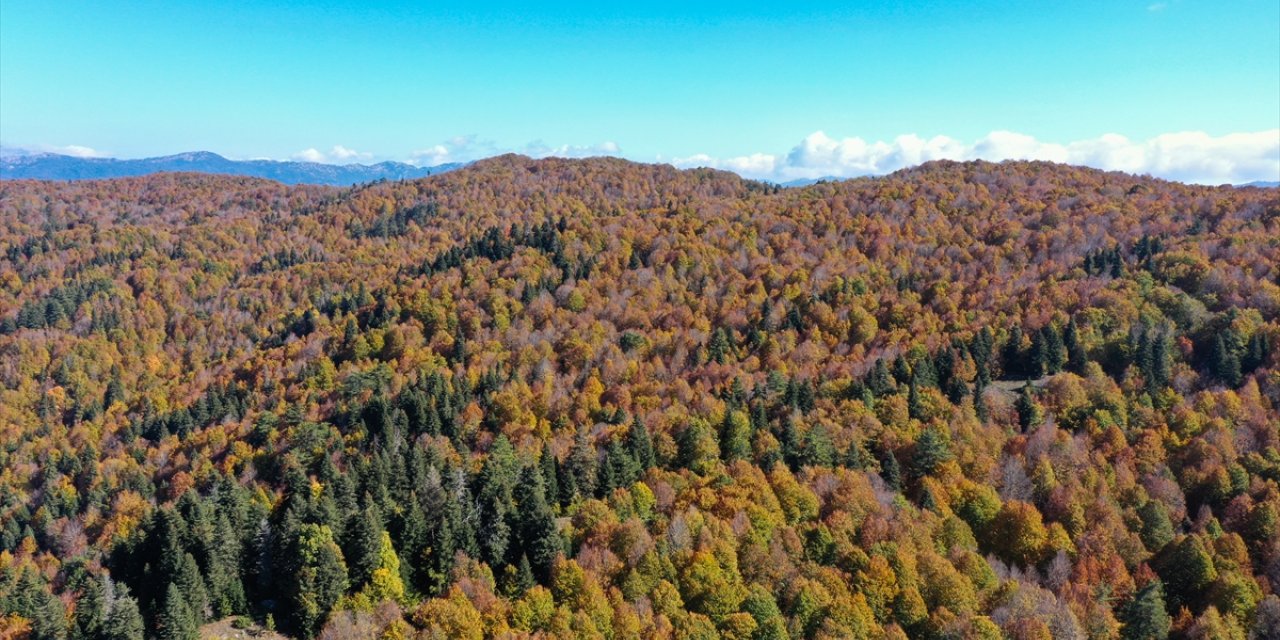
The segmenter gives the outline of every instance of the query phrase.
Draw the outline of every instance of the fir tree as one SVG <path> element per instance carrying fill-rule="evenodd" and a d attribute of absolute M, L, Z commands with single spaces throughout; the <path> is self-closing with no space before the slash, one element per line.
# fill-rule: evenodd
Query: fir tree
<path fill-rule="evenodd" d="M 348 521 L 342 551 L 346 566 L 346 572 L 352 584 L 358 587 L 368 583 L 379 561 L 378 554 L 382 534 L 384 529 L 381 517 L 376 506 L 371 502 L 365 509 L 352 515 Z"/>
<path fill-rule="evenodd" d="M 127 588 L 123 585 L 115 585 L 116 594 L 110 603 L 110 610 L 107 615 L 103 626 L 101 638 L 105 640 L 143 640 L 144 636 L 145 625 L 136 600 L 130 596 Z"/>
<path fill-rule="evenodd" d="M 1061 372 L 1068 359 L 1067 351 L 1061 334 L 1057 327 L 1051 324 L 1043 329 L 1044 335 L 1045 365 L 1046 373 L 1053 374 Z"/>
<path fill-rule="evenodd" d="M 1041 377 L 1050 372 L 1051 365 L 1050 359 L 1049 347 L 1045 332 L 1042 328 L 1041 330 L 1032 335 L 1032 342 L 1031 346 L 1029 368 L 1027 372 L 1028 376 L 1035 378 Z"/>
<path fill-rule="evenodd" d="M 571 478 L 579 496 L 588 498 L 595 495 L 598 473 L 597 469 L 598 463 L 596 449 L 590 438 L 586 429 L 579 429 L 578 433 L 566 464 L 568 474 Z"/>
<path fill-rule="evenodd" d="M 747 459 L 751 456 L 750 440 L 751 436 L 751 425 L 747 416 L 739 410 L 728 410 L 720 429 L 720 441 L 721 453 L 724 460 L 729 461 Z"/>
<path fill-rule="evenodd" d="M 180 588 L 176 584 L 170 583 L 164 596 L 162 608 L 156 620 L 156 639 L 161 640 L 198 640 L 199 632 L 199 625 L 191 608 L 185 600 Z"/>
<path fill-rule="evenodd" d="M 627 448 L 636 461 L 642 473 L 656 465 L 652 441 L 648 429 L 638 417 L 633 420 L 626 439 Z"/>
<path fill-rule="evenodd" d="M 516 531 L 520 547 L 523 551 L 521 557 L 529 563 L 536 578 L 545 584 L 549 579 L 552 565 L 556 557 L 561 551 L 562 545 L 555 523 L 554 516 L 548 503 L 540 474 L 530 467 L 523 469 L 515 491 L 516 511 Z"/>
<path fill-rule="evenodd" d="M 1074 317 L 1069 322 L 1064 335 L 1064 344 L 1067 354 L 1066 368 L 1070 371 L 1077 374 L 1083 375 L 1088 360 L 1086 352 L 1081 342 L 1078 326 Z"/>
<path fill-rule="evenodd" d="M 878 359 L 873 367 L 867 382 L 867 387 L 878 397 L 884 397 L 891 394 L 895 391 L 895 385 L 891 374 L 883 359 Z"/>
<path fill-rule="evenodd" d="M 513 503 L 513 491 L 518 469 L 513 449 L 505 436 L 499 436 L 494 442 L 478 479 L 479 531 L 483 558 L 493 567 L 499 567 L 506 563 L 508 550 L 511 540 L 511 528 L 508 519 Z"/>
<path fill-rule="evenodd" d="M 176 578 L 176 585 L 180 590 L 194 624 L 198 626 L 204 623 L 208 602 L 207 591 L 197 563 L 192 554 L 184 552 Z"/>
<path fill-rule="evenodd" d="M 944 463 L 952 458 L 950 447 L 950 437 L 936 425 L 925 428 L 916 442 L 915 450 L 912 460 L 912 469 L 917 478 L 932 474 Z"/>
<path fill-rule="evenodd" d="M 832 467 L 836 459 L 836 450 L 825 427 L 821 425 L 815 425 L 809 429 L 804 438 L 799 461 L 801 466 Z"/>
<path fill-rule="evenodd" d="M 636 462 L 619 439 L 612 439 L 606 448 L 603 462 L 600 466 L 599 491 L 600 495 L 606 496 L 615 489 L 628 487 L 639 477 L 640 471 Z"/>
<path fill-rule="evenodd" d="M 1028 369 L 1025 365 L 1022 347 L 1023 333 L 1020 327 L 1014 325 L 1002 350 L 1001 355 L 1005 377 L 1012 378 L 1024 375 Z"/>
<path fill-rule="evenodd" d="M 291 630 L 304 638 L 312 638 L 347 588 L 347 569 L 343 561 L 343 556 L 328 527 L 323 525 L 303 524 L 299 528 L 296 536 L 291 545 L 288 560 L 290 579 L 286 584 L 285 595 Z M 381 531 L 378 542 L 380 549 Z"/>
<path fill-rule="evenodd" d="M 926 416 L 924 405 L 920 394 L 918 385 L 913 377 L 908 388 L 908 414 L 911 419 L 918 420 L 924 420 Z"/>
<path fill-rule="evenodd" d="M 1265 365 L 1270 352 L 1270 342 L 1263 330 L 1256 330 L 1252 335 L 1247 343 L 1244 356 L 1241 361 L 1241 367 L 1243 372 L 1251 372 Z"/>
<path fill-rule="evenodd" d="M 1040 406 L 1034 398 L 1032 386 L 1029 382 L 1020 389 L 1015 405 L 1020 430 L 1025 432 L 1031 428 L 1039 425 L 1043 420 L 1043 412 Z"/>
<path fill-rule="evenodd" d="M 902 484 L 901 471 L 901 466 L 892 450 L 885 449 L 880 456 L 880 464 L 881 470 L 880 474 L 885 483 L 892 491 L 897 492 L 901 491 Z"/>
<path fill-rule="evenodd" d="M 559 490 L 558 483 L 557 462 L 555 457 L 548 447 L 544 445 L 539 458 L 540 473 L 543 484 L 546 501 L 553 505 L 558 503 Z M 637 459 L 634 448 L 630 446 L 631 433 L 628 433 L 628 448 Z"/>
<path fill-rule="evenodd" d="M 103 632 L 105 621 L 106 608 L 109 604 L 105 599 L 101 586 L 96 580 L 88 579 L 84 583 L 76 603 L 70 634 L 71 640 L 97 640 Z"/>
<path fill-rule="evenodd" d="M 1230 346 L 1222 334 L 1218 333 L 1214 338 L 1210 360 L 1210 368 L 1213 375 L 1224 384 L 1233 388 L 1239 386 L 1242 376 L 1240 361 L 1234 350 Z"/>
<path fill-rule="evenodd" d="M 380 538 L 377 555 L 378 561 L 373 571 L 369 582 L 361 592 L 375 603 L 389 600 L 395 602 L 401 602 L 405 596 L 405 588 L 401 573 L 401 562 L 395 550 L 389 532 L 383 531 Z"/>
<path fill-rule="evenodd" d="M 1162 582 L 1156 579 L 1143 586 L 1134 596 L 1132 601 L 1124 608 L 1122 619 L 1123 625 L 1121 635 L 1127 640 L 1165 640 L 1169 635 L 1171 627 L 1171 619 L 1166 609 Z"/>
<path fill-rule="evenodd" d="M 708 360 L 720 364 L 724 364 L 729 356 L 731 350 L 731 346 L 728 338 L 723 328 L 717 328 L 713 334 L 707 348 Z"/>

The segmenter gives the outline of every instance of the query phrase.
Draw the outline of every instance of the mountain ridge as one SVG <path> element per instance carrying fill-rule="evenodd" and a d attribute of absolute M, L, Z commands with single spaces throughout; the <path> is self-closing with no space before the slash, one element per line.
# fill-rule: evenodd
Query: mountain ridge
<path fill-rule="evenodd" d="M 1023 162 L 1072 167 L 1079 169 L 1185 184 L 1191 183 L 1086 166 L 1030 160 L 966 160 L 934 160 L 877 175 L 843 177 L 831 176 L 783 181 L 759 180 L 725 170 L 708 167 L 682 168 L 660 162 L 653 163 L 609 156 L 598 156 L 587 158 L 536 158 L 516 153 L 506 153 L 467 162 L 456 162 L 430 166 L 419 166 L 403 162 L 387 161 L 370 164 L 350 163 L 341 165 L 314 162 L 261 159 L 236 160 L 205 150 L 134 159 L 102 157 L 85 157 L 4 147 L 0 160 L 0 180 L 32 179 L 39 180 L 85 180 L 136 177 L 165 172 L 183 172 L 263 178 L 291 185 L 300 184 L 348 186 L 380 180 L 407 180 L 425 178 L 469 166 L 518 161 L 522 163 L 555 160 L 586 161 L 610 160 L 641 165 L 666 166 L 679 170 L 709 170 L 731 174 L 744 180 L 756 181 L 785 189 L 798 189 L 856 179 L 898 176 L 954 165 L 992 166 Z M 1280 182 L 1255 181 L 1229 185 L 1236 187 L 1277 188 Z"/>
<path fill-rule="evenodd" d="M 288 184 L 315 184 L 335 186 L 347 186 L 384 179 L 393 180 L 422 178 L 458 168 L 466 163 L 449 163 L 425 168 L 405 163 L 388 161 L 367 165 L 357 163 L 338 165 L 310 162 L 266 160 L 232 160 L 211 151 L 194 151 L 170 155 L 136 159 L 87 158 L 51 153 L 6 156 L 0 159 L 0 179 L 76 180 L 133 177 L 163 172 L 192 172 L 265 178 Z"/>

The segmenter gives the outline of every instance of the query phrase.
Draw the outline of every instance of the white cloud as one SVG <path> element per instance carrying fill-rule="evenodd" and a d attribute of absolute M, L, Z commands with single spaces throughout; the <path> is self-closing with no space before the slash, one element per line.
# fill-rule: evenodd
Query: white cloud
<path fill-rule="evenodd" d="M 621 153 L 619 146 L 611 140 L 592 145 L 574 145 L 564 144 L 554 147 L 549 146 L 541 141 L 535 141 L 526 145 L 520 152 L 535 158 L 548 157 L 579 158 L 597 156 L 615 156 Z"/>
<path fill-rule="evenodd" d="M 43 144 L 39 144 L 28 147 L 12 147 L 5 145 L 0 145 L 0 155 L 8 156 L 19 156 L 43 153 L 49 153 L 80 158 L 96 158 L 107 157 L 104 153 L 90 147 L 79 145 L 70 145 L 62 146 Z"/>
<path fill-rule="evenodd" d="M 420 166 L 431 166 L 456 162 L 467 162 L 478 159 L 513 152 L 519 153 L 537 158 L 548 157 L 559 157 L 578 158 L 596 156 L 615 156 L 621 154 L 621 149 L 615 142 L 607 141 L 590 145 L 579 145 L 563 144 L 556 146 L 551 146 L 539 140 L 528 143 L 521 147 L 502 146 L 493 141 L 479 138 L 473 135 L 456 137 L 432 146 L 417 150 L 410 154 L 410 163 Z"/>
<path fill-rule="evenodd" d="M 1155 176 L 1175 180 L 1213 184 L 1280 179 L 1280 129 L 1215 136 L 1202 132 L 1165 133 L 1145 141 L 1132 141 L 1117 133 L 1063 144 L 1041 141 L 1031 136 L 1009 131 L 995 131 L 969 144 L 943 135 L 925 139 L 910 133 L 888 141 L 868 142 L 858 137 L 835 139 L 820 131 L 811 134 L 785 154 L 760 153 L 720 159 L 703 154 L 674 159 L 673 164 L 680 167 L 708 166 L 733 171 L 745 176 L 785 182 L 791 180 L 883 174 L 932 160 L 1044 160 Z"/>
<path fill-rule="evenodd" d="M 308 148 L 293 155 L 292 158 L 300 161 L 320 163 L 326 161 L 326 158 L 324 154 L 315 148 Z"/>
<path fill-rule="evenodd" d="M 448 163 L 465 162 L 488 156 L 497 155 L 502 152 L 496 144 L 488 140 L 482 140 L 474 135 L 458 136 L 423 149 L 413 151 L 410 155 L 410 163 L 419 166 L 434 166 Z"/>
<path fill-rule="evenodd" d="M 347 163 L 368 161 L 373 158 L 373 154 L 354 150 L 341 145 L 336 145 L 328 152 L 323 152 L 315 148 L 309 148 L 294 154 L 293 159 L 307 162 L 322 163 Z"/>
<path fill-rule="evenodd" d="M 335 145 L 329 155 L 336 160 L 366 160 L 372 158 L 372 153 L 359 152 L 345 147 L 341 145 Z"/>

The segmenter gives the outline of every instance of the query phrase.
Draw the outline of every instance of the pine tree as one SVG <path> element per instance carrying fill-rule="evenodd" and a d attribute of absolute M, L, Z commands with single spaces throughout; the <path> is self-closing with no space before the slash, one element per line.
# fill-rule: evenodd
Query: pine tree
<path fill-rule="evenodd" d="M 1182 607 L 1192 607 L 1202 600 L 1205 590 L 1218 576 L 1212 557 L 1199 535 L 1192 534 L 1183 536 L 1168 544 L 1154 560 L 1152 564 L 1168 588 L 1167 597 L 1170 610 L 1176 611 Z"/>
<path fill-rule="evenodd" d="M 194 624 L 198 626 L 205 622 L 205 612 L 208 605 L 208 599 L 205 585 L 195 558 L 189 553 L 184 553 L 181 562 L 176 578 L 176 583 L 190 612 Z"/>
<path fill-rule="evenodd" d="M 900 355 L 894 359 L 891 370 L 893 376 L 897 384 L 906 384 L 910 381 L 912 373 L 906 358 Z"/>
<path fill-rule="evenodd" d="M 1023 334 L 1021 327 L 1015 326 L 1011 329 L 1009 337 L 1002 350 L 1001 356 L 1005 377 L 1012 378 L 1025 375 L 1026 369 L 1022 348 Z"/>
<path fill-rule="evenodd" d="M 603 464 L 600 465 L 600 477 L 598 481 L 598 487 L 600 494 L 606 496 L 615 489 L 628 487 L 639 477 L 640 471 L 636 462 L 620 440 L 612 439 L 606 448 Z"/>
<path fill-rule="evenodd" d="M 1028 375 L 1034 378 L 1038 378 L 1043 376 L 1050 372 L 1050 360 L 1049 347 L 1044 328 L 1032 335 L 1032 342 L 1030 354 L 1030 359 Z"/>
<path fill-rule="evenodd" d="M 499 567 L 507 563 L 507 556 L 512 534 L 509 518 L 513 505 L 513 490 L 517 478 L 518 466 L 513 449 L 505 436 L 499 436 L 494 442 L 485 461 L 478 480 L 479 528 L 482 556 L 493 567 Z"/>
<path fill-rule="evenodd" d="M 193 612 L 183 596 L 181 589 L 175 583 L 170 583 L 165 594 L 162 608 L 156 620 L 156 637 L 160 640 L 198 640 L 199 632 L 199 625 Z"/>
<path fill-rule="evenodd" d="M 526 554 L 522 554 L 517 566 L 517 575 L 515 583 L 515 590 L 517 594 L 523 594 L 529 589 L 538 584 L 533 573 L 531 564 Z"/>
<path fill-rule="evenodd" d="M 259 520 L 247 551 L 246 576 L 246 584 L 249 588 L 246 595 L 249 600 L 260 605 L 263 601 L 274 598 L 272 592 L 274 580 L 275 554 L 278 544 L 274 531 L 268 518 L 264 517 Z"/>
<path fill-rule="evenodd" d="M 1067 361 L 1068 356 L 1062 336 L 1056 325 L 1051 324 L 1044 328 L 1045 357 L 1046 373 L 1055 374 L 1061 372 Z"/>
<path fill-rule="evenodd" d="M 548 583 L 556 556 L 561 552 L 562 545 L 553 514 L 547 500 L 540 474 L 530 466 L 522 470 L 520 480 L 515 489 L 516 515 L 516 531 L 522 558 L 529 563 L 536 578 L 544 584 Z"/>
<path fill-rule="evenodd" d="M 825 427 L 819 424 L 810 428 L 804 437 L 800 454 L 800 466 L 832 467 L 836 459 L 836 450 Z"/>
<path fill-rule="evenodd" d="M 1147 549 L 1153 552 L 1158 552 L 1174 538 L 1174 531 L 1167 508 L 1160 502 L 1156 500 L 1149 500 L 1137 511 L 1142 523 L 1140 535 Z"/>
<path fill-rule="evenodd" d="M 939 381 L 939 374 L 932 360 L 927 354 L 918 358 L 915 362 L 911 372 L 910 379 L 916 384 L 921 387 L 938 387 Z"/>
<path fill-rule="evenodd" d="M 648 428 L 636 417 L 633 421 L 627 435 L 626 443 L 628 449 L 641 469 L 642 473 L 656 465 L 652 441 Z"/>
<path fill-rule="evenodd" d="M 1039 425 L 1043 420 L 1043 411 L 1034 398 L 1032 387 L 1029 382 L 1021 388 L 1015 404 L 1020 430 L 1024 432 L 1031 428 Z"/>
<path fill-rule="evenodd" d="M 980 377 L 975 385 L 973 403 L 976 417 L 978 418 L 979 422 L 985 424 L 989 417 L 989 413 L 985 396 L 986 385 Z"/>
<path fill-rule="evenodd" d="M 556 458 L 549 448 L 544 445 L 539 457 L 540 474 L 545 491 L 545 496 L 548 503 L 553 505 L 558 503 L 559 494 L 557 466 Z M 628 439 L 628 444 L 633 456 L 638 458 Z"/>
<path fill-rule="evenodd" d="M 285 584 L 285 610 L 288 615 L 292 632 L 304 638 L 312 638 L 348 586 L 347 572 L 342 553 L 327 526 L 308 523 L 301 525 L 290 547 L 288 558 L 289 579 Z M 378 532 L 380 544 L 382 532 Z"/>
<path fill-rule="evenodd" d="M 384 527 L 377 508 L 371 501 L 369 505 L 363 510 L 351 516 L 346 527 L 344 543 L 342 547 L 342 556 L 345 561 L 347 574 L 352 584 L 358 587 L 368 583 L 379 562 L 378 553 Z"/>
<path fill-rule="evenodd" d="M 1162 582 L 1156 579 L 1143 586 L 1135 595 L 1133 599 L 1122 612 L 1123 625 L 1121 635 L 1127 640 L 1165 640 L 1169 635 L 1171 627 L 1171 619 L 1166 609 Z"/>
<path fill-rule="evenodd" d="M 1153 392 L 1168 386 L 1171 376 L 1169 337 L 1165 332 L 1160 332 L 1151 342 L 1151 368 L 1148 379 L 1149 390 Z"/>
<path fill-rule="evenodd" d="M 918 420 L 924 420 L 926 416 L 924 405 L 919 390 L 919 386 L 913 376 L 908 388 L 908 414 L 911 419 Z"/>
<path fill-rule="evenodd" d="M 726 414 L 720 430 L 720 441 L 721 453 L 724 460 L 729 461 L 744 459 L 749 459 L 751 455 L 750 439 L 752 434 L 751 424 L 748 418 L 743 412 L 736 410 L 729 410 Z"/>
<path fill-rule="evenodd" d="M 101 638 L 105 640 L 143 640 L 145 627 L 143 619 L 139 610 L 137 601 L 129 595 L 128 589 L 119 583 L 115 588 L 117 593 L 110 603 L 110 609 L 103 626 Z"/>
<path fill-rule="evenodd" d="M 446 496 L 440 505 L 442 511 L 429 525 L 427 535 L 427 546 L 421 558 L 414 558 L 423 564 L 419 572 L 419 588 L 431 596 L 440 594 L 448 581 L 457 548 L 456 532 L 463 527 L 462 504 L 450 496 Z"/>
<path fill-rule="evenodd" d="M 790 413 L 782 418 L 781 430 L 779 437 L 784 462 L 793 470 L 798 470 L 802 463 L 802 443 L 796 428 L 794 418 Z"/>
<path fill-rule="evenodd" d="M 1210 360 L 1210 370 L 1216 378 L 1229 387 L 1235 387 L 1239 386 L 1242 376 L 1240 360 L 1221 333 L 1215 335 Z"/>
<path fill-rule="evenodd" d="M 713 334 L 707 348 L 708 360 L 720 364 L 724 364 L 729 356 L 732 347 L 726 334 L 723 328 L 717 328 Z"/>
<path fill-rule="evenodd" d="M 1078 326 L 1074 317 L 1069 322 L 1064 335 L 1064 344 L 1067 354 L 1067 369 L 1074 373 L 1083 375 L 1088 360 L 1086 352 L 1081 342 Z"/>
<path fill-rule="evenodd" d="M 944 463 L 952 458 L 950 447 L 950 437 L 939 427 L 935 425 L 924 429 L 917 440 L 911 466 L 914 473 L 917 477 L 921 477 L 932 474 Z"/>
<path fill-rule="evenodd" d="M 401 581 L 406 585 L 406 590 L 411 591 L 415 588 L 419 588 L 422 583 L 419 567 L 419 561 L 425 554 L 429 544 L 427 519 L 417 492 L 412 490 L 403 504 L 396 537 L 403 560 L 400 564 Z M 422 486 L 415 482 L 414 486 Z"/>
<path fill-rule="evenodd" d="M 901 480 L 901 466 L 892 450 L 885 449 L 880 456 L 881 476 L 887 486 L 895 492 L 901 491 L 902 484 Z"/>
<path fill-rule="evenodd" d="M 106 609 L 108 605 L 98 581 L 89 578 L 84 583 L 76 603 L 70 634 L 71 640 L 96 640 L 102 633 L 105 622 Z"/>
<path fill-rule="evenodd" d="M 578 433 L 566 464 L 567 475 L 571 477 L 577 493 L 581 497 L 588 498 L 595 495 L 598 476 L 598 462 L 596 449 L 590 438 L 586 429 L 579 429 Z"/>
<path fill-rule="evenodd" d="M 373 571 L 369 582 L 362 591 L 371 601 L 376 603 L 389 600 L 395 602 L 403 601 L 405 596 L 405 588 L 401 573 L 401 562 L 395 550 L 389 533 L 383 530 L 378 549 L 378 563 Z"/>
<path fill-rule="evenodd" d="M 895 391 L 895 385 L 891 374 L 883 359 L 878 359 L 873 367 L 867 382 L 867 386 L 876 397 L 884 397 L 891 394 Z"/>
<path fill-rule="evenodd" d="M 1247 343 L 1244 356 L 1242 359 L 1242 371 L 1247 372 L 1251 372 L 1265 365 L 1270 351 L 1270 344 L 1267 335 L 1261 330 L 1256 330 L 1252 335 Z"/>

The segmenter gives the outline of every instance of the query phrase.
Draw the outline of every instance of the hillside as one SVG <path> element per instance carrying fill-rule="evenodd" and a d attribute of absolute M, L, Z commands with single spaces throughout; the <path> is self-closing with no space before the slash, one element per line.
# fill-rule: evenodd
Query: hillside
<path fill-rule="evenodd" d="M 0 157 L 0 179 L 81 180 L 144 176 L 164 172 L 192 172 L 265 178 L 289 184 L 312 184 L 336 186 L 348 186 L 380 180 L 398 180 L 422 178 L 458 168 L 463 163 L 453 163 L 430 167 L 420 167 L 400 162 L 384 162 L 371 165 L 355 164 L 337 165 L 312 162 L 261 160 L 231 160 L 210 152 L 193 152 L 168 156 L 138 159 L 86 158 L 47 153 L 19 155 Z"/>
<path fill-rule="evenodd" d="M 0 638 L 180 637 L 209 621 L 244 615 L 296 638 L 1068 638 L 1239 637 L 1280 624 L 1280 191 L 1196 186 L 1041 162 L 937 162 L 879 177 L 784 188 L 712 170 L 685 171 L 609 158 L 536 160 L 504 155 L 428 178 L 340 188 L 188 173 L 78 182 L 0 181 L 0 614 Z"/>

